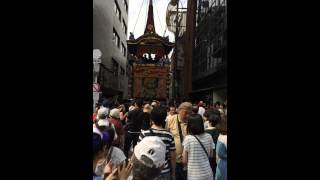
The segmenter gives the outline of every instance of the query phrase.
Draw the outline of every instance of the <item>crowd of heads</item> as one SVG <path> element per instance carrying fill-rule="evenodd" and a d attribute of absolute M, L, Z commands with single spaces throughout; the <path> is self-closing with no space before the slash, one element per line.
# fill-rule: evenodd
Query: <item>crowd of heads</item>
<path fill-rule="evenodd" d="M 103 99 L 96 107 L 93 117 L 93 153 L 94 175 L 103 176 L 103 174 L 97 174 L 95 169 L 101 161 L 106 161 L 107 157 L 110 156 L 110 149 L 115 146 L 114 141 L 122 135 L 124 139 L 127 132 L 126 125 L 128 118 L 130 112 L 136 110 L 142 110 L 145 124 L 142 124 L 141 131 L 150 129 L 152 125 L 154 125 L 165 128 L 166 126 L 166 122 L 170 117 L 178 115 L 182 122 L 186 123 L 186 132 L 190 135 L 199 135 L 204 134 L 207 130 L 207 128 L 216 128 L 219 134 L 227 135 L 227 105 L 219 102 L 210 105 L 200 101 L 196 103 L 188 102 L 176 103 L 154 100 L 147 100 L 139 99 L 116 102 L 109 99 Z M 113 176 L 119 179 L 126 176 L 132 176 L 132 179 L 151 180 L 155 179 L 160 173 L 164 165 L 166 146 L 160 138 L 155 136 L 148 137 L 144 137 L 132 150 L 133 152 L 131 156 L 126 158 L 126 167 L 121 169 L 117 174 L 112 171 L 104 172 L 105 176 Z M 118 134 L 115 127 L 111 122 L 114 121 L 119 121 L 123 126 L 124 135 Z M 123 146 L 117 146 L 123 151 L 124 151 Z M 115 169 L 121 166 L 110 168 Z M 201 113 L 201 109 L 205 111 Z M 121 174 L 126 174 L 122 176 Z"/>

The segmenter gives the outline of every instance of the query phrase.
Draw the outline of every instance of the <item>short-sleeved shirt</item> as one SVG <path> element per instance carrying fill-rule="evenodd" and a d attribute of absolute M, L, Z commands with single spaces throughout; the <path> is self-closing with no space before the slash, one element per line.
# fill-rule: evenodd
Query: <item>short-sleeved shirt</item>
<path fill-rule="evenodd" d="M 204 150 L 198 141 L 195 137 L 191 135 L 187 135 L 184 140 L 183 145 L 184 149 L 188 154 L 188 162 L 187 166 L 188 180 L 211 180 L 213 179 L 213 175 L 211 167 L 209 162 L 208 157 Z M 204 133 L 200 135 L 196 135 L 201 142 L 205 148 L 208 154 L 211 150 L 215 148 L 211 135 L 207 134 L 208 133 Z"/>
<path fill-rule="evenodd" d="M 198 111 L 198 115 L 199 113 L 203 118 L 203 116 L 205 112 L 205 108 L 204 108 L 200 106 Z"/>
<path fill-rule="evenodd" d="M 176 150 L 176 161 L 177 163 L 181 163 L 182 157 L 182 142 L 180 141 L 179 130 L 177 122 L 177 117 L 181 127 L 182 135 L 184 138 L 187 134 L 187 123 L 182 122 L 178 116 L 179 116 L 178 114 L 173 116 L 172 116 L 168 118 L 167 124 L 166 127 L 172 134 L 174 138 Z"/>
<path fill-rule="evenodd" d="M 165 165 L 162 171 L 161 170 L 161 174 L 165 174 L 169 172 L 170 172 L 170 168 L 169 161 L 171 157 L 170 156 L 170 152 L 176 150 L 175 145 L 174 139 L 171 133 L 166 130 L 155 129 L 151 128 L 151 129 L 153 133 L 151 133 L 150 129 L 141 132 L 139 137 L 138 144 L 144 137 L 149 136 L 156 136 L 160 137 L 162 141 L 163 141 L 166 146 Z"/>

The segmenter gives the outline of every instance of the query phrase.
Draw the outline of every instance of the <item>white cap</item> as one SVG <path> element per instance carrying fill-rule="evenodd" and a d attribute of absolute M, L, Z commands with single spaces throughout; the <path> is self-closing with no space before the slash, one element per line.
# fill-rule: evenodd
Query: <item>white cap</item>
<path fill-rule="evenodd" d="M 153 106 L 157 106 L 157 103 L 156 102 L 152 102 L 151 105 Z"/>
<path fill-rule="evenodd" d="M 106 119 L 101 119 L 99 120 L 98 121 L 98 126 L 104 126 L 109 127 L 109 121 Z"/>
<path fill-rule="evenodd" d="M 101 107 L 98 111 L 97 116 L 99 119 L 99 116 L 103 115 L 106 116 L 109 114 L 109 109 L 104 107 Z"/>
<path fill-rule="evenodd" d="M 120 119 L 120 110 L 116 108 L 115 108 L 111 110 L 109 116 L 114 117 L 112 118 Z"/>
<path fill-rule="evenodd" d="M 153 161 L 153 167 L 159 168 L 160 167 L 165 164 L 165 160 L 166 146 L 160 138 L 156 136 L 147 136 L 142 139 L 142 141 L 137 144 L 134 149 L 134 154 L 137 159 L 144 164 L 149 167 L 151 165 L 146 164 L 141 158 L 143 155 L 147 157 Z"/>
<path fill-rule="evenodd" d="M 113 128 L 114 132 L 114 139 L 112 140 L 116 140 L 118 137 L 116 130 L 113 124 L 108 121 L 110 120 L 106 119 L 101 119 L 97 121 L 98 126 L 101 127 L 99 126 L 109 127 Z M 100 134 L 101 138 L 102 137 L 102 133 L 100 131 L 96 126 L 94 123 L 93 128 L 93 132 Z"/>

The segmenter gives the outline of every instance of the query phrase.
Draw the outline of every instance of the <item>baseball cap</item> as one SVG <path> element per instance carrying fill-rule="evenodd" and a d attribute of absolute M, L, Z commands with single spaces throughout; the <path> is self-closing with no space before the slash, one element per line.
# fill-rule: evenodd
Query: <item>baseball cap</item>
<path fill-rule="evenodd" d="M 98 126 L 104 126 L 109 127 L 110 124 L 108 120 L 106 119 L 102 119 L 98 120 Z"/>
<path fill-rule="evenodd" d="M 98 117 L 103 116 L 107 116 L 109 113 L 109 109 L 104 107 L 102 107 L 98 110 L 97 115 Z"/>
<path fill-rule="evenodd" d="M 156 102 L 152 102 L 151 106 L 152 105 L 153 106 L 157 106 L 157 103 Z"/>
<path fill-rule="evenodd" d="M 166 146 L 160 138 L 156 136 L 146 136 L 148 137 L 144 137 L 135 147 L 134 150 L 134 154 L 135 156 L 140 162 L 149 167 L 151 166 L 157 168 L 161 167 L 163 164 L 164 166 L 165 160 Z M 142 157 L 145 156 L 153 161 L 153 165 L 151 165 L 146 162 L 145 163 Z"/>
<path fill-rule="evenodd" d="M 109 115 L 114 118 L 119 119 L 120 119 L 120 110 L 116 108 L 115 108 L 111 110 Z"/>

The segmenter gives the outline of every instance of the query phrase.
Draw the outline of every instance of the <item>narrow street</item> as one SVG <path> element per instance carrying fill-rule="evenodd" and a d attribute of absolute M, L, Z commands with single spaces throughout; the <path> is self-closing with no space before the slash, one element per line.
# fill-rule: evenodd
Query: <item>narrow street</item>
<path fill-rule="evenodd" d="M 206 179 L 227 180 L 227 0 L 221 0 L 126 0 L 119 0 L 105 1 L 93 0 L 93 119 L 94 179 L 110 178 L 139 179 L 175 179 L 179 180 L 190 179 Z M 117 176 L 112 171 L 128 160 L 130 160 Z"/>

